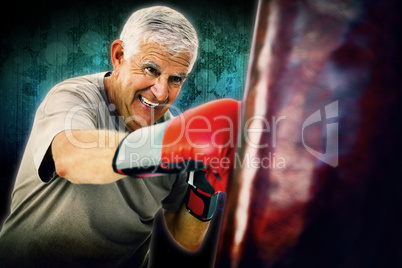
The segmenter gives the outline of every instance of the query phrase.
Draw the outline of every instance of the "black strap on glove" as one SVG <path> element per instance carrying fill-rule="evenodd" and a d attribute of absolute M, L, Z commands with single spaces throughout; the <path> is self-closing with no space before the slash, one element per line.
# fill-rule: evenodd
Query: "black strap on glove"
<path fill-rule="evenodd" d="M 218 199 L 218 194 L 208 182 L 205 175 L 205 171 L 198 171 L 194 172 L 189 172 L 189 183 L 188 188 L 185 199 L 185 204 L 187 209 L 190 214 L 202 221 L 207 221 L 211 220 L 214 214 L 216 207 Z"/>

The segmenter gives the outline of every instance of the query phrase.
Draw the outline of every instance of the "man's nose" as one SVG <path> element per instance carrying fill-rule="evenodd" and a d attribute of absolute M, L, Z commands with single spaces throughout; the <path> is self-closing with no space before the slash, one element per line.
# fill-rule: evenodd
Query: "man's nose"
<path fill-rule="evenodd" d="M 159 102 L 164 102 L 168 97 L 168 79 L 166 79 L 162 77 L 158 77 L 156 80 L 154 85 L 152 87 L 151 85 L 151 90 L 154 95 Z"/>

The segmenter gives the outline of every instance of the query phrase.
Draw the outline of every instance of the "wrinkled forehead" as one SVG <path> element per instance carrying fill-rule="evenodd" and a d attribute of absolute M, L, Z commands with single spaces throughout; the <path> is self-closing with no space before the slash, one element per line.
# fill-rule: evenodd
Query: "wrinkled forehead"
<path fill-rule="evenodd" d="M 192 69 L 193 57 L 190 52 L 179 52 L 169 51 L 165 46 L 158 43 L 152 42 L 154 43 L 142 43 L 139 47 L 139 53 L 135 56 L 137 61 L 157 61 L 164 62 L 169 65 L 188 69 L 188 73 Z"/>

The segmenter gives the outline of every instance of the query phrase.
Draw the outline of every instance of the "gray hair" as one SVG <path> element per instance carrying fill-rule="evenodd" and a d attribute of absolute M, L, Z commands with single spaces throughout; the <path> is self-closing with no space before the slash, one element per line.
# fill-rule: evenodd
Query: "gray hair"
<path fill-rule="evenodd" d="M 156 6 L 154 7 L 140 9 L 132 14 L 126 23 L 121 33 L 120 38 L 123 42 L 124 55 L 126 60 L 130 61 L 133 55 L 139 52 L 139 48 L 140 44 L 157 43 L 168 53 L 190 53 L 191 58 L 190 69 L 191 69 L 197 56 L 198 46 L 198 40 L 196 32 L 194 28 L 186 18 L 180 13 L 170 8 L 161 6 Z"/>

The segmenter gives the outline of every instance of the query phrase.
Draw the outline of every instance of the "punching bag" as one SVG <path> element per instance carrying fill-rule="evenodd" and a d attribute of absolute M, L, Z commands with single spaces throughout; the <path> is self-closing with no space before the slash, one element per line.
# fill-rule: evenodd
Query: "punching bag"
<path fill-rule="evenodd" d="M 228 191 L 216 267 L 402 267 L 402 225 L 401 120 L 401 53 L 399 9 L 397 1 L 370 0 L 366 1 L 280 0 L 260 0 L 258 8 L 254 36 L 242 108 L 242 119 L 232 183 Z"/>

